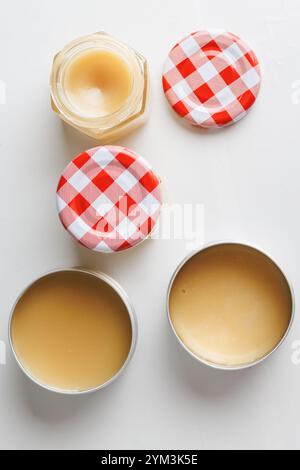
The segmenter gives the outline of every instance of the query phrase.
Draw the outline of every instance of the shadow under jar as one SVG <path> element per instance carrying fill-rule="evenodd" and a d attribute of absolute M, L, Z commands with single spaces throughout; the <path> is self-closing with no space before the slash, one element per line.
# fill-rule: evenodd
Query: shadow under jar
<path fill-rule="evenodd" d="M 36 280 L 20 295 L 13 308 L 9 326 L 9 334 L 11 346 L 16 359 L 23 372 L 34 382 L 48 390 L 64 394 L 82 394 L 100 389 L 110 384 L 119 376 L 131 359 L 135 348 L 137 333 L 137 326 L 134 310 L 125 292 L 115 281 L 106 275 L 78 268 L 53 271 Z"/>
<path fill-rule="evenodd" d="M 102 143 L 108 143 L 118 138 L 144 122 L 148 98 L 148 78 L 147 63 L 144 57 L 128 46 L 106 33 L 100 32 L 76 40 L 70 43 L 54 57 L 51 78 L 51 100 L 53 110 L 67 123 L 87 135 L 98 140 Z"/>
<path fill-rule="evenodd" d="M 251 246 L 238 243 L 220 243 L 205 247 L 200 251 L 192 254 L 180 264 L 173 276 L 169 287 L 167 307 L 169 320 L 174 333 L 184 349 L 200 362 L 217 369 L 238 370 L 258 364 L 276 350 L 286 337 L 293 322 L 295 305 L 293 291 L 286 277 L 276 263 L 264 253 Z"/>

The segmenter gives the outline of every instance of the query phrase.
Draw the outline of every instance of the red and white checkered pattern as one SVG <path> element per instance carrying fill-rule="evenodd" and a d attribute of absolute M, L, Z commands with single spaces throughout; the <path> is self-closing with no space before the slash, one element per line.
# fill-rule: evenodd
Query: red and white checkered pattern
<path fill-rule="evenodd" d="M 245 116 L 255 101 L 259 92 L 261 81 L 261 73 L 257 57 L 247 44 L 238 37 L 228 32 L 211 30 L 193 33 L 184 39 L 172 49 L 166 62 L 163 77 L 163 86 L 166 97 L 175 111 L 192 125 L 208 128 L 224 127 L 238 121 Z"/>
<path fill-rule="evenodd" d="M 114 146 L 106 146 L 91 149 L 79 155 L 67 166 L 60 179 L 57 190 L 57 204 L 60 219 L 64 226 L 73 237 L 87 248 L 100 252 L 115 252 L 122 251 L 137 245 L 150 235 L 159 217 L 162 202 L 161 195 L 160 180 L 153 172 L 150 166 L 143 158 L 126 148 Z"/>

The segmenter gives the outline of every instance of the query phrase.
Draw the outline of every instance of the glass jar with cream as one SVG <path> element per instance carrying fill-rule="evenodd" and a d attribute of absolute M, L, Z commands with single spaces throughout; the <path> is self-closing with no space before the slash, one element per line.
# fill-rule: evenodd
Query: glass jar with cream
<path fill-rule="evenodd" d="M 73 41 L 54 57 L 51 79 L 51 98 L 53 110 L 66 122 L 80 131 L 104 143 L 111 141 L 140 124 L 145 116 L 148 94 L 148 83 L 147 62 L 140 54 L 118 40 L 107 34 L 100 32 Z"/>

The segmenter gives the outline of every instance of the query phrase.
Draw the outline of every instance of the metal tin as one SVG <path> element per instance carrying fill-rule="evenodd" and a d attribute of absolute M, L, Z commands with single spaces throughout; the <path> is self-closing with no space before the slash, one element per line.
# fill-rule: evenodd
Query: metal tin
<path fill-rule="evenodd" d="M 63 268 L 54 270 L 47 272 L 29 284 L 19 295 L 12 308 L 9 320 L 9 326 L 8 330 L 10 346 L 17 363 L 26 376 L 33 382 L 44 389 L 63 395 L 84 395 L 92 393 L 102 389 L 113 383 L 123 372 L 131 360 L 135 351 L 138 333 L 138 327 L 137 320 L 134 308 L 128 296 L 122 287 L 113 279 L 106 274 L 83 268 L 79 268 Z M 22 364 L 17 355 L 13 344 L 11 330 L 12 321 L 15 309 L 19 301 L 24 295 L 35 283 L 44 278 L 56 273 L 60 273 L 63 272 L 77 272 L 87 274 L 97 278 L 105 282 L 114 289 L 116 293 L 120 296 L 126 307 L 131 324 L 132 330 L 132 336 L 131 347 L 127 358 L 120 370 L 109 380 L 98 387 L 89 390 L 79 391 L 69 391 L 52 388 L 40 382 L 27 371 Z"/>
<path fill-rule="evenodd" d="M 292 327 L 295 316 L 295 297 L 294 290 L 291 283 L 286 275 L 279 265 L 275 262 L 273 258 L 263 250 L 251 244 L 247 243 L 231 241 L 221 241 L 207 244 L 206 244 L 200 249 L 194 251 L 184 258 L 180 264 L 177 267 L 173 275 L 169 284 L 167 296 L 167 310 L 168 320 L 172 330 L 179 343 L 187 353 L 199 362 L 213 369 L 227 371 L 235 371 L 247 369 L 255 366 L 261 363 L 271 356 L 276 351 L 277 351 L 282 344 L 286 339 Z M 199 357 L 195 354 L 186 346 L 177 333 L 171 319 L 169 306 L 170 304 L 170 295 L 175 279 L 180 271 L 187 262 L 196 255 L 208 249 L 222 245 L 240 245 L 255 250 L 265 256 L 279 269 L 287 283 L 290 291 L 292 305 L 290 322 L 285 334 L 281 340 L 274 348 L 271 352 L 255 362 L 239 366 L 227 366 L 213 363 Z"/>

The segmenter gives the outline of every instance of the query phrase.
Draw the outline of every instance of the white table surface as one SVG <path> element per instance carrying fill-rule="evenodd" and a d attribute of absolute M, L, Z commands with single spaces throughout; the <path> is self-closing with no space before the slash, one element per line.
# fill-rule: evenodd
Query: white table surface
<path fill-rule="evenodd" d="M 109 256 L 92 253 L 73 243 L 58 221 L 55 204 L 55 190 L 59 174 L 72 157 L 96 143 L 63 125 L 50 109 L 48 85 L 52 56 L 69 41 L 78 36 L 101 30 L 109 32 L 135 47 L 149 59 L 152 86 L 150 119 L 145 127 L 120 141 L 145 156 L 153 165 L 163 180 L 165 201 L 169 203 L 202 203 L 205 209 L 205 242 L 226 239 L 251 242 L 267 250 L 286 268 L 294 285 L 297 300 L 300 296 L 299 143 L 300 96 L 292 87 L 300 88 L 300 4 L 298 0 L 254 0 L 247 2 L 212 0 L 169 0 L 145 2 L 140 0 L 51 0 L 1 0 L 0 80 L 6 83 L 6 103 L 0 106 L 1 197 L 0 268 L 1 279 L 0 340 L 7 344 L 7 326 L 10 309 L 19 291 L 32 279 L 51 268 L 78 265 L 99 269 L 112 276 L 121 283 L 131 297 L 137 311 L 140 330 L 138 346 L 133 361 L 120 379 L 102 392 L 83 397 L 63 397 L 43 391 L 22 376 L 7 346 L 7 364 L 0 366 L 0 447 L 8 449 L 262 449 L 299 449 L 300 383 L 300 367 L 292 363 L 292 343 L 300 338 L 300 320 L 297 314 L 292 332 L 279 352 L 261 366 L 247 371 L 232 373 L 216 372 L 194 362 L 177 343 L 168 326 L 165 310 L 165 295 L 170 276 L 176 265 L 188 252 L 183 240 L 153 240 L 130 252 Z M 257 105 L 245 119 L 235 126 L 213 134 L 183 127 L 170 111 L 162 93 L 160 80 L 163 62 L 171 46 L 189 32 L 206 27 L 225 28 L 241 36 L 252 45 L 261 61 L 263 72 L 263 85 Z"/>

